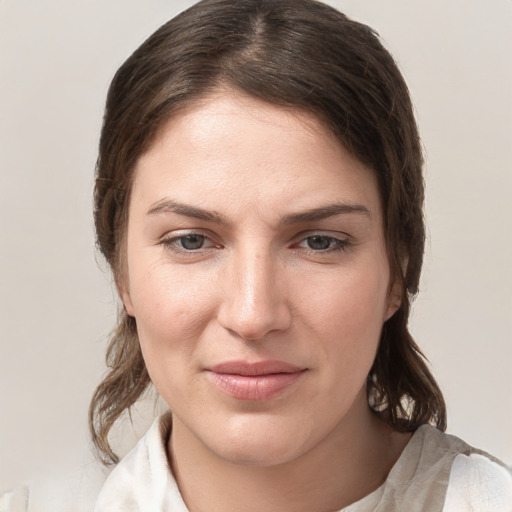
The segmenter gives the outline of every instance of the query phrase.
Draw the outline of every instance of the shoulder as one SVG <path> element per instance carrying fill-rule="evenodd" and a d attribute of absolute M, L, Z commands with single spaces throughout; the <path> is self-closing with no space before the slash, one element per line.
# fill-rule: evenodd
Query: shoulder
<path fill-rule="evenodd" d="M 149 430 L 129 453 L 110 471 L 97 462 L 65 476 L 59 474 L 35 480 L 26 485 L 0 495 L 0 512 L 93 512 L 126 512 L 130 510 L 186 510 L 168 464 L 165 446 L 171 427 L 171 419 L 169 415 L 165 415 L 155 421 Z"/>
<path fill-rule="evenodd" d="M 28 511 L 29 489 L 27 486 L 21 486 L 9 491 L 0 494 L 0 512 L 24 512 Z"/>
<path fill-rule="evenodd" d="M 60 474 L 38 478 L 31 481 L 27 484 L 6 492 L 0 492 L 0 512 L 40 512 L 44 511 L 61 512 L 91 512 L 100 490 L 104 483 L 108 471 L 98 463 L 85 466 L 77 470 Z"/>
<path fill-rule="evenodd" d="M 512 475 L 509 469 L 497 461 L 482 453 L 471 453 L 469 454 L 459 454 L 455 458 L 451 469 L 443 512 L 453 512 L 463 510 L 471 510 L 477 512 L 512 512 Z"/>
<path fill-rule="evenodd" d="M 433 460 L 428 460 L 431 465 L 437 459 L 443 459 L 448 463 L 444 466 L 448 471 L 446 482 L 446 491 L 443 512 L 457 512 L 465 510 L 470 510 L 474 512 L 512 512 L 512 475 L 511 468 L 507 468 L 502 462 L 485 452 L 469 445 L 458 437 L 438 431 L 433 427 L 426 425 L 421 428 L 420 435 L 423 451 L 433 455 Z"/>
<path fill-rule="evenodd" d="M 383 499 L 394 506 L 391 510 L 433 510 L 447 512 L 512 512 L 512 475 L 505 465 L 490 455 L 472 447 L 456 436 L 444 433 L 429 425 L 422 425 L 414 434 L 397 462 L 389 474 Z M 410 508 L 411 503 L 415 504 L 416 508 Z"/>

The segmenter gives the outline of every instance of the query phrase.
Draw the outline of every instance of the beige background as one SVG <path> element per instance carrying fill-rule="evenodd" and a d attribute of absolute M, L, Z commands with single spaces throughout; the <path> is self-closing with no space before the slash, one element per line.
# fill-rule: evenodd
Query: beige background
<path fill-rule="evenodd" d="M 61 467 L 75 466 L 90 459 L 86 419 L 89 398 L 104 369 L 102 361 L 107 334 L 114 321 L 116 307 L 108 273 L 99 271 L 94 250 L 91 211 L 94 161 L 106 89 L 115 69 L 155 28 L 192 2 L 163 0 L 0 0 L 0 487 L 10 486 Z M 427 158 L 429 243 L 421 294 L 415 305 L 412 327 L 418 341 L 429 358 L 447 398 L 450 431 L 512 463 L 512 169 L 512 2 L 508 0 L 331 0 L 331 4 L 376 28 L 403 69 L 415 102 Z M 123 451 L 145 430 L 147 411 L 139 410 L 134 434 L 127 425 L 118 434 Z"/>

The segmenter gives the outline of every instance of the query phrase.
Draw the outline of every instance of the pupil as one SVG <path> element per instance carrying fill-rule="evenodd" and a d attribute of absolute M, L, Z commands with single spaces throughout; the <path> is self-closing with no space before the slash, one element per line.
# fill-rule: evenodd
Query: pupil
<path fill-rule="evenodd" d="M 206 237 L 199 235 L 195 235 L 191 234 L 193 235 L 187 235 L 183 237 L 182 238 L 181 243 L 183 247 L 184 248 L 188 250 L 193 250 L 201 248 L 204 243 L 204 238 Z"/>
<path fill-rule="evenodd" d="M 311 249 L 320 250 L 324 250 L 329 248 L 330 246 L 330 240 L 328 237 L 318 236 L 313 236 L 308 239 L 308 244 Z"/>

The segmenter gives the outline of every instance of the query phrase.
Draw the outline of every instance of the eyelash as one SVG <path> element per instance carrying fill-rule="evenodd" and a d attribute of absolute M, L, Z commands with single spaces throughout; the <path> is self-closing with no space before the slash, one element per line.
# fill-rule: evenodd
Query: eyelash
<path fill-rule="evenodd" d="M 313 234 L 305 237 L 301 239 L 301 243 L 305 242 L 309 240 L 311 242 L 313 238 L 321 239 L 328 242 L 329 247 L 322 249 L 314 249 L 310 247 L 305 247 L 303 248 L 312 254 L 326 254 L 336 252 L 341 252 L 346 250 L 350 247 L 350 243 L 347 239 L 343 239 L 329 235 L 319 234 Z"/>
<path fill-rule="evenodd" d="M 209 236 L 199 232 L 191 231 L 168 238 L 163 238 L 160 243 L 167 249 L 173 252 L 181 255 L 190 256 L 198 255 L 215 248 L 222 248 L 222 244 L 215 244 Z M 328 243 L 328 247 L 324 249 L 316 249 L 309 247 L 302 247 L 302 249 L 311 255 L 316 255 L 336 253 L 346 251 L 352 245 L 349 240 L 340 238 L 330 235 L 319 233 L 315 233 L 302 237 L 298 242 L 293 244 L 292 247 L 297 247 L 301 248 L 301 244 L 309 241 L 311 244 L 312 239 L 316 238 Z M 209 241 L 212 245 L 209 247 L 199 247 L 195 249 L 188 249 L 183 246 L 183 241 L 187 238 L 192 238 L 195 237 L 202 239 L 203 243 Z"/>
<path fill-rule="evenodd" d="M 212 247 L 205 248 L 201 246 L 196 249 L 189 249 L 185 248 L 182 244 L 184 240 L 188 237 L 190 238 L 195 237 L 203 239 L 203 241 L 211 241 L 210 237 L 204 234 L 196 232 L 188 232 L 168 238 L 161 239 L 161 243 L 165 248 L 170 250 L 181 255 L 197 255 L 201 251 L 209 250 L 216 247 L 212 241 Z M 179 245 L 181 240 L 181 248 Z"/>

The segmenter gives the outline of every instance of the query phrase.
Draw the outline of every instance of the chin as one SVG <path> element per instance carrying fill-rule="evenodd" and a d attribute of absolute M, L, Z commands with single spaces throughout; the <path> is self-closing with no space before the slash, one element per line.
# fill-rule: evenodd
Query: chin
<path fill-rule="evenodd" d="M 218 436 L 211 437 L 212 431 L 206 443 L 212 452 L 216 452 L 217 456 L 230 463 L 245 466 L 264 467 L 275 466 L 289 462 L 298 458 L 308 450 L 307 436 L 300 432 L 296 427 L 292 428 L 274 421 L 258 421 L 253 418 L 248 421 L 231 422 L 226 428 L 221 429 Z"/>
<path fill-rule="evenodd" d="M 222 452 L 217 454 L 225 461 L 236 465 L 251 467 L 266 467 L 277 466 L 288 463 L 300 457 L 303 454 L 299 447 L 293 446 L 289 447 L 279 443 L 270 443 L 268 441 L 259 443 L 249 442 L 227 448 L 223 445 Z"/>

